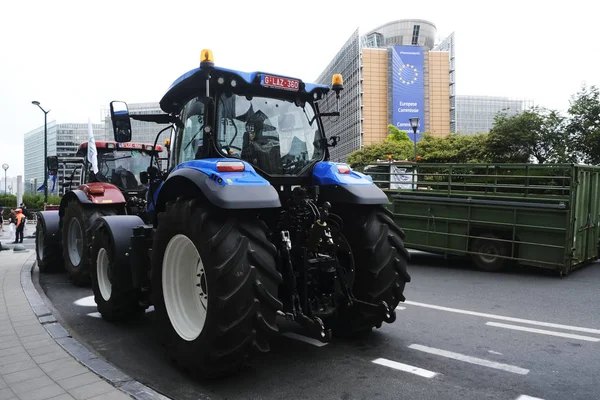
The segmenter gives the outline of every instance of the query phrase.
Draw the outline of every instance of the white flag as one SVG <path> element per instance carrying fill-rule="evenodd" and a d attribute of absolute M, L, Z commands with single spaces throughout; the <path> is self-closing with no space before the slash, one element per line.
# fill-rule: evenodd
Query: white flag
<path fill-rule="evenodd" d="M 92 169 L 96 175 L 99 171 L 98 167 L 97 156 L 97 152 L 94 135 L 93 134 L 93 128 L 92 123 L 90 118 L 88 118 L 88 144 L 87 157 L 88 161 L 92 164 Z"/>

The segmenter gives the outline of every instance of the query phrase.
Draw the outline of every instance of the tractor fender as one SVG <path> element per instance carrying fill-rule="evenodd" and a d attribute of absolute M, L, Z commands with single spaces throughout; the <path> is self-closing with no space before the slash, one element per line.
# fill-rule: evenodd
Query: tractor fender
<path fill-rule="evenodd" d="M 347 164 L 324 161 L 316 164 L 313 170 L 313 184 L 319 187 L 320 199 L 332 203 L 368 205 L 384 205 L 389 204 L 388 196 L 378 186 L 374 184 L 371 177 L 351 169 Z"/>
<path fill-rule="evenodd" d="M 82 204 L 109 205 L 113 206 L 126 203 L 125 198 L 120 190 L 114 185 L 102 182 L 95 182 L 82 185 L 75 189 L 68 192 L 62 197 L 60 205 L 60 217 L 64 215 L 66 206 L 71 200 L 76 199 Z M 91 188 L 102 188 L 103 193 L 92 193 Z"/>
<path fill-rule="evenodd" d="M 210 203 L 220 208 L 227 209 L 254 209 L 277 208 L 281 207 L 279 195 L 274 187 L 267 181 L 256 173 L 248 163 L 247 171 L 239 173 L 223 173 L 213 172 L 191 166 L 181 166 L 172 172 L 161 187 L 157 197 L 156 208 L 158 212 L 163 211 L 166 203 L 182 195 L 197 196 L 199 192 Z"/>
<path fill-rule="evenodd" d="M 130 263 L 129 257 L 131 246 L 131 238 L 133 234 L 133 229 L 136 227 L 145 225 L 144 221 L 139 216 L 133 215 L 114 215 L 112 216 L 104 216 L 97 219 L 92 226 L 92 238 L 100 229 L 104 229 L 109 234 L 114 247 L 116 260 L 116 265 L 129 265 Z"/>
<path fill-rule="evenodd" d="M 45 232 L 45 239 L 46 243 L 59 244 L 61 236 L 60 233 L 60 218 L 58 210 L 53 210 L 51 211 L 41 211 L 37 212 L 37 216 L 38 220 L 41 220 L 42 225 Z"/>

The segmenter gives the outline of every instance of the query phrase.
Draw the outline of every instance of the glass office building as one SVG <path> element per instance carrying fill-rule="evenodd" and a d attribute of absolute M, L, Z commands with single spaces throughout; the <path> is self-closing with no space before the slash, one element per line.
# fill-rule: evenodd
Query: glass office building
<path fill-rule="evenodd" d="M 47 155 L 57 155 L 60 159 L 66 157 L 75 157 L 80 144 L 88 141 L 88 123 L 58 123 L 49 120 L 47 128 L 48 135 L 47 144 Z M 42 185 L 44 172 L 44 125 L 24 134 L 24 146 L 25 192 L 30 193 Z M 132 142 L 154 143 L 157 133 L 168 125 L 131 120 L 132 130 Z M 103 124 L 93 124 L 93 133 L 96 141 L 106 140 L 113 141 L 112 123 L 108 106 L 100 110 L 103 117 Z M 76 165 L 59 163 L 59 169 L 54 191 L 52 191 L 53 182 L 49 181 L 49 194 L 63 194 L 65 190 L 61 184 L 65 182 L 64 177 L 70 177 Z M 158 103 L 133 103 L 128 105 L 130 114 L 152 114 L 163 113 Z M 162 136 L 159 144 L 170 135 L 170 130 L 166 130 Z M 80 169 L 72 177 L 79 179 Z"/>
<path fill-rule="evenodd" d="M 412 19 L 394 21 L 380 26 L 362 35 L 356 30 L 316 80 L 317 83 L 330 85 L 333 74 L 342 73 L 344 80 L 344 88 L 340 102 L 340 117 L 325 118 L 324 125 L 327 137 L 340 136 L 341 140 L 331 151 L 331 159 L 337 161 L 346 161 L 349 154 L 365 145 L 381 142 L 388 134 L 388 124 L 393 124 L 401 130 L 410 132 L 410 137 L 415 139 L 409 126 L 409 118 L 419 117 L 420 125 L 416 139 L 420 138 L 421 132 L 429 132 L 436 136 L 445 136 L 451 132 L 451 115 L 454 104 L 454 35 L 450 36 L 436 45 L 437 29 L 433 23 L 424 20 Z M 325 111 L 334 111 L 336 104 L 335 95 L 332 91 L 320 107 Z"/>
<path fill-rule="evenodd" d="M 58 155 L 59 161 L 63 157 L 75 157 L 80 144 L 88 141 L 88 123 L 56 123 L 56 121 L 50 121 L 47 126 L 47 155 Z M 24 148 L 25 192 L 30 193 L 42 185 L 44 181 L 44 125 L 29 132 L 24 135 Z M 64 193 L 64 189 L 61 185 L 65 182 L 64 177 L 71 177 L 74 169 L 74 165 L 59 163 L 59 172 L 52 192 L 53 183 L 49 180 L 48 193 L 58 195 Z M 100 124 L 92 124 L 94 136 L 99 141 L 104 135 L 104 126 Z M 80 173 L 80 168 L 73 176 L 78 179 Z"/>
<path fill-rule="evenodd" d="M 456 129 L 458 133 L 465 134 L 487 133 L 492 129 L 495 117 L 499 112 L 503 112 L 510 116 L 518 114 L 533 106 L 533 101 L 524 99 L 511 99 L 507 97 L 481 96 L 468 96 L 462 95 L 456 97 Z"/>

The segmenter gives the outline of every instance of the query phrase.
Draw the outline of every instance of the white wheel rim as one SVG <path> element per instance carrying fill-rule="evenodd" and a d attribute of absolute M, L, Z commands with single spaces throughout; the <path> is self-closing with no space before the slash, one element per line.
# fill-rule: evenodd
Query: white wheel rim
<path fill-rule="evenodd" d="M 169 241 L 165 251 L 162 267 L 162 286 L 165 305 L 168 316 L 173 327 L 179 336 L 186 341 L 193 341 L 201 334 L 206 320 L 208 304 L 208 292 L 206 275 L 203 263 L 199 253 L 194 244 L 186 235 L 178 234 Z"/>
<path fill-rule="evenodd" d="M 69 224 L 68 229 L 69 229 L 68 236 L 68 252 L 71 263 L 75 266 L 78 266 L 81 261 L 81 257 L 83 252 L 83 236 L 81 226 L 79 222 L 76 218 L 72 218 Z"/>
<path fill-rule="evenodd" d="M 108 254 L 105 248 L 101 248 L 98 253 L 96 261 L 96 266 L 98 286 L 102 297 L 106 302 L 110 299 L 112 291 L 112 285 L 109 276 L 109 261 Z"/>

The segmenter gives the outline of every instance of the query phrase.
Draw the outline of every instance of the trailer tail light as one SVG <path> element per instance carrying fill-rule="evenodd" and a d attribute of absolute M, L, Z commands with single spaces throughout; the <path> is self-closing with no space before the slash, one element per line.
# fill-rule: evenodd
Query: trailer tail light
<path fill-rule="evenodd" d="M 243 162 L 235 161 L 220 161 L 218 162 L 217 163 L 217 170 L 220 172 L 242 172 L 245 170 L 245 166 Z"/>
<path fill-rule="evenodd" d="M 339 164 L 337 165 L 338 173 L 343 174 L 350 174 L 351 170 L 350 167 L 344 164 Z"/>
<path fill-rule="evenodd" d="M 102 186 L 95 186 L 89 188 L 89 193 L 95 195 L 101 195 L 105 193 L 105 188 Z"/>

